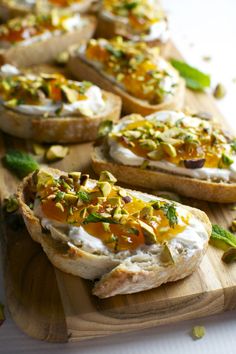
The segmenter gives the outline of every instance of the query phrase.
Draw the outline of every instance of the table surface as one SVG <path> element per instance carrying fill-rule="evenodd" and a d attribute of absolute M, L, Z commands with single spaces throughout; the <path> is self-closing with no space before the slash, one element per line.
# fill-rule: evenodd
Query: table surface
<path fill-rule="evenodd" d="M 0 353 L 45 353 L 54 354 L 64 353 L 73 354 L 77 353 L 90 354 L 102 353 L 107 354 L 131 353 L 162 354 L 176 353 L 183 354 L 187 353 L 220 354 L 224 352 L 228 354 L 235 353 L 236 343 L 236 311 L 198 320 L 187 321 L 173 325 L 162 326 L 133 333 L 124 334 L 77 343 L 61 344 L 53 344 L 41 342 L 30 338 L 23 334 L 14 324 L 6 310 L 6 320 L 0 329 Z M 193 65 L 211 74 L 212 78 L 212 89 L 219 82 L 224 84 L 227 90 L 226 97 L 216 103 L 234 130 L 235 127 L 236 73 L 236 49 L 235 45 L 236 31 L 236 0 L 162 0 L 163 4 L 169 16 L 172 38 L 188 62 Z M 206 326 L 206 334 L 203 339 L 195 341 L 190 337 L 191 328 L 198 324 Z M 0 302 L 5 303 L 1 265 L 0 261 Z M 211 57 L 209 61 L 204 60 L 204 57 Z"/>

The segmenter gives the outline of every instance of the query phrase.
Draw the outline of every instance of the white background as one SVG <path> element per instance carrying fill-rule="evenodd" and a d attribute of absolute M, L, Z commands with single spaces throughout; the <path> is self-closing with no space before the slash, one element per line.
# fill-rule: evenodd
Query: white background
<path fill-rule="evenodd" d="M 236 311 L 203 319 L 183 322 L 175 325 L 163 326 L 137 332 L 72 344 L 52 344 L 40 342 L 29 338 L 20 332 L 7 313 L 7 319 L 0 329 L 0 353 L 45 353 L 54 354 L 58 353 L 108 354 L 133 353 L 142 354 L 165 353 L 190 354 L 194 353 L 209 354 L 236 353 Z M 235 129 L 236 113 L 236 85 L 233 81 L 236 76 L 236 0 L 163 0 L 163 4 L 170 18 L 172 37 L 187 61 L 212 75 L 212 86 L 219 82 L 223 83 L 227 89 L 227 94 L 225 98 L 217 103 L 231 125 Z M 204 338 L 194 342 L 189 334 L 192 326 L 197 324 L 203 324 L 206 328 L 206 334 Z M 5 303 L 2 278 L 0 280 L 0 302 Z M 208 62 L 201 59 L 205 56 L 209 56 L 213 59 Z"/>

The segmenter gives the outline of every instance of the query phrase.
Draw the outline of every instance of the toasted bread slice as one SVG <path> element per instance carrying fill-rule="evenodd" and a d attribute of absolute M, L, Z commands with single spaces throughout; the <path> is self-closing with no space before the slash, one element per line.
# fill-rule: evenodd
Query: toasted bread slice
<path fill-rule="evenodd" d="M 117 22 L 112 19 L 105 17 L 100 13 L 98 17 L 98 22 L 95 34 L 95 37 L 100 38 L 111 38 L 118 35 L 128 39 L 132 40 L 132 35 L 129 34 L 126 27 L 124 26 L 122 27 L 120 22 Z M 160 48 L 160 54 L 164 57 L 166 57 L 169 51 L 170 47 L 170 43 L 171 42 L 167 41 L 164 42 L 159 39 L 155 39 L 147 42 L 148 46 L 156 46 Z"/>
<path fill-rule="evenodd" d="M 81 79 L 85 79 L 95 83 L 101 87 L 106 90 L 114 93 L 118 95 L 122 98 L 124 112 L 128 114 L 133 112 L 142 114 L 143 115 L 147 115 L 160 110 L 168 110 L 175 109 L 177 110 L 182 108 L 184 102 L 185 88 L 185 84 L 184 80 L 180 78 L 178 88 L 177 86 L 174 96 L 170 100 L 156 105 L 152 105 L 146 101 L 136 98 L 128 93 L 118 86 L 113 82 L 106 78 L 103 74 L 84 59 L 82 55 L 79 56 L 75 54 L 71 53 L 71 55 L 68 63 L 68 67 L 70 71 L 76 78 Z"/>
<path fill-rule="evenodd" d="M 98 128 L 102 121 L 107 120 L 117 121 L 119 119 L 121 110 L 121 99 L 117 96 L 109 92 L 103 91 L 103 95 L 106 103 L 106 109 L 101 113 L 92 117 L 79 116 L 73 116 L 51 117 L 45 118 L 43 115 L 38 117 L 33 115 L 17 112 L 0 105 L 0 129 L 6 133 L 18 137 L 26 139 L 32 139 L 39 142 L 45 142 L 50 143 L 54 142 L 61 143 L 75 143 L 96 140 Z"/>
<path fill-rule="evenodd" d="M 184 210 L 189 213 L 190 220 L 188 226 L 190 229 L 185 232 L 191 232 L 191 241 L 188 242 L 187 234 L 182 238 L 177 236 L 163 244 L 158 243 L 139 248 L 131 252 L 129 251 L 115 253 L 107 249 L 104 253 L 102 252 L 98 253 L 95 246 L 88 251 L 83 249 L 83 244 L 79 246 L 74 243 L 63 230 L 56 226 L 51 225 L 47 227 L 46 233 L 42 226 L 42 220 L 35 216 L 34 211 L 30 209 L 29 204 L 35 201 L 37 173 L 26 177 L 19 187 L 18 192 L 18 198 L 20 206 L 20 210 L 25 222 L 27 228 L 32 238 L 37 242 L 41 244 L 50 261 L 56 267 L 65 272 L 91 280 L 100 279 L 95 285 L 93 291 L 94 295 L 104 298 L 120 294 L 127 294 L 150 289 L 158 286 L 169 281 L 174 281 L 185 277 L 193 272 L 199 264 L 207 248 L 208 242 L 211 232 L 211 224 L 205 213 L 199 210 L 178 204 L 176 204 L 176 208 L 186 209 Z M 129 195 L 133 195 L 145 200 L 158 200 L 164 202 L 168 202 L 163 199 L 157 197 L 134 191 L 126 190 Z M 47 168 L 48 172 L 56 176 L 67 175 L 64 172 Z M 172 254 L 171 258 L 167 257 L 163 257 L 164 247 L 168 247 L 168 249 Z"/>
<path fill-rule="evenodd" d="M 64 51 L 70 46 L 77 43 L 82 40 L 87 40 L 91 38 L 95 30 L 96 24 L 96 19 L 92 16 L 85 16 L 85 15 L 81 17 L 86 20 L 86 24 L 80 28 L 71 32 L 64 33 L 60 35 L 53 35 L 47 39 L 38 41 L 33 43 L 26 46 L 22 45 L 16 45 L 9 48 L 4 49 L 0 49 L 0 65 L 7 63 L 21 67 L 26 67 L 34 65 L 52 62 L 60 53 Z"/>
<path fill-rule="evenodd" d="M 29 13 L 34 12 L 35 7 L 36 6 L 32 5 L 33 6 L 25 4 L 23 2 L 11 0 L 0 0 L 0 18 L 2 21 L 6 21 L 12 18 L 20 16 L 23 16 Z"/>
<path fill-rule="evenodd" d="M 95 147 L 92 156 L 92 164 L 94 171 L 98 174 L 103 170 L 109 170 L 119 181 L 135 187 L 140 187 L 152 189 L 173 191 L 184 196 L 219 203 L 233 203 L 236 199 L 236 183 L 231 183 L 215 182 L 188 177 L 178 175 L 174 173 L 165 172 L 160 170 L 146 169 L 142 169 L 138 167 L 123 165 L 116 162 L 109 156 L 108 148 L 105 144 L 101 146 Z"/>

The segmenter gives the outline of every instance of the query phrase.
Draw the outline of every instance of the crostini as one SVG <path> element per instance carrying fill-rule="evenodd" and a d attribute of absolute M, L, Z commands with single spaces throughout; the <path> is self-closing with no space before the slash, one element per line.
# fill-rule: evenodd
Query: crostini
<path fill-rule="evenodd" d="M 143 41 L 153 45 L 157 45 L 162 43 L 166 43 L 169 38 L 168 22 L 159 2 L 156 0 L 139 0 L 135 1 L 129 0 L 103 0 L 99 14 L 98 21 L 98 26 L 96 32 L 97 36 L 100 37 L 111 38 L 117 35 L 119 35 L 125 38 L 135 41 Z"/>
<path fill-rule="evenodd" d="M 113 94 L 102 90 L 98 87 L 87 81 L 80 82 L 66 79 L 63 75 L 57 73 L 53 74 L 40 73 L 42 74 L 21 73 L 16 67 L 6 64 L 0 68 L 0 128 L 5 132 L 17 137 L 44 142 L 54 142 L 69 143 L 76 142 L 91 141 L 96 139 L 99 124 L 104 120 L 118 120 L 120 115 L 121 107 L 121 99 Z"/>
<path fill-rule="evenodd" d="M 210 121 L 203 120 L 197 117 L 186 116 L 183 112 L 163 111 L 144 117 L 137 115 L 131 115 L 124 118 L 112 129 L 103 145 L 95 148 L 92 160 L 94 170 L 98 173 L 104 169 L 110 170 L 119 181 L 127 183 L 131 185 L 153 189 L 171 190 L 185 196 L 213 202 L 226 203 L 235 202 L 236 198 L 236 140 L 228 136 L 225 132 Z"/>
<path fill-rule="evenodd" d="M 49 62 L 56 58 L 58 54 L 65 50 L 71 45 L 77 43 L 82 39 L 87 40 L 93 35 L 96 24 L 94 17 L 76 14 L 69 12 L 53 10 L 46 14 L 35 15 L 31 14 L 24 17 L 15 18 L 0 26 L 0 64 L 9 63 L 22 67 L 25 67 Z"/>
<path fill-rule="evenodd" d="M 0 0 L 0 20 L 5 21 L 9 20 L 11 18 L 19 16 L 23 16 L 27 14 L 31 13 L 35 11 L 35 7 L 36 1 L 34 0 Z"/>
<path fill-rule="evenodd" d="M 193 272 L 199 264 L 206 250 L 211 232 L 211 224 L 205 213 L 199 210 L 168 201 L 148 194 L 115 186 L 116 179 L 107 171 L 102 172 L 98 181 L 90 179 L 88 175 L 84 175 L 78 172 L 66 173 L 58 170 L 42 169 L 25 178 L 18 191 L 18 198 L 21 212 L 30 235 L 35 241 L 40 243 L 52 264 L 63 271 L 87 279 L 96 280 L 93 290 L 93 294 L 101 298 L 105 298 L 119 294 L 128 294 L 150 289 L 170 281 L 175 281 L 185 277 Z"/>
<path fill-rule="evenodd" d="M 116 37 L 110 40 L 102 39 L 92 39 L 86 44 L 82 44 L 75 48 L 71 48 L 71 53 L 68 64 L 69 69 L 74 76 L 80 79 L 88 79 L 99 85 L 103 88 L 117 94 L 122 98 L 124 111 L 129 114 L 134 112 L 146 115 L 162 109 L 180 109 L 183 105 L 185 89 L 184 81 L 179 76 L 176 70 L 166 61 L 160 56 L 158 48 L 150 48 L 143 42 L 137 42 L 125 41 L 120 37 Z"/>
<path fill-rule="evenodd" d="M 38 12 L 42 10 L 56 8 L 65 9 L 78 13 L 83 13 L 88 11 L 93 10 L 93 5 L 97 4 L 97 0 L 35 0 L 36 2 L 36 8 Z"/>
<path fill-rule="evenodd" d="M 94 0 L 0 0 L 0 18 L 2 21 L 6 21 L 12 18 L 20 16 L 24 16 L 28 14 L 37 13 L 44 11 L 49 9 L 56 8 L 66 9 L 73 12 L 82 13 L 88 11 L 95 2 Z"/>

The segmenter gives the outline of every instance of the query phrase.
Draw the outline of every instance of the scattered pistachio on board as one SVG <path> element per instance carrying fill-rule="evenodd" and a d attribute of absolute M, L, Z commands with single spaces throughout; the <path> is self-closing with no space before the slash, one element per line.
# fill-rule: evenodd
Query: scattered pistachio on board
<path fill-rule="evenodd" d="M 200 339 L 204 337 L 206 332 L 205 329 L 205 327 L 203 326 L 194 326 L 192 329 L 192 335 L 193 339 Z"/>
<path fill-rule="evenodd" d="M 219 83 L 220 84 L 217 84 L 213 92 L 213 94 L 216 99 L 220 99 L 224 98 L 226 94 L 226 90 L 223 84 Z"/>
<path fill-rule="evenodd" d="M 68 154 L 69 150 L 69 148 L 65 146 L 57 145 L 52 145 L 47 151 L 45 157 L 47 161 L 51 162 L 62 159 Z"/>

